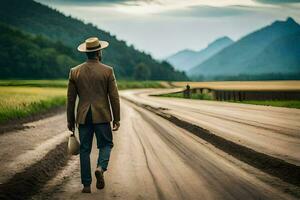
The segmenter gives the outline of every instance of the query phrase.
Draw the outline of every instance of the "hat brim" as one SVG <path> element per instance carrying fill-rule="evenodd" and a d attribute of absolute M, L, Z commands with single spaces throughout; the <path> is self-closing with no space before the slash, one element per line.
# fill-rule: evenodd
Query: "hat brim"
<path fill-rule="evenodd" d="M 86 48 L 86 43 L 83 43 L 78 46 L 77 50 L 80 52 L 92 52 L 100 50 L 108 47 L 109 45 L 110 44 L 106 41 L 99 41 L 100 43 L 100 47 L 95 49 L 93 49 L 91 50 Z"/>

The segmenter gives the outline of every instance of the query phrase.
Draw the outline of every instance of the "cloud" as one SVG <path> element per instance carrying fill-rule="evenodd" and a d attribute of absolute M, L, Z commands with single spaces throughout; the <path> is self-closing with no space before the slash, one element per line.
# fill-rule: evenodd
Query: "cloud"
<path fill-rule="evenodd" d="M 42 3 L 50 4 L 63 5 L 75 4 L 78 5 L 87 5 L 108 4 L 126 4 L 128 2 L 133 2 L 136 0 L 35 0 Z"/>
<path fill-rule="evenodd" d="M 274 15 L 280 15 L 284 9 L 289 15 L 299 17 L 300 0 L 184 0 L 186 1 L 178 0 L 35 0 L 51 6 L 61 6 L 84 7 L 91 9 L 105 9 L 103 8 L 109 9 L 115 13 L 119 13 L 128 16 L 136 15 L 143 16 L 156 14 L 161 16 L 182 17 L 208 17 L 212 18 L 248 15 L 267 13 Z"/>
<path fill-rule="evenodd" d="M 268 4 L 281 4 L 296 3 L 300 3 L 300 0 L 255 0 L 258 2 Z"/>
<path fill-rule="evenodd" d="M 174 10 L 163 13 L 165 15 L 181 17 L 218 17 L 235 16 L 251 14 L 252 13 L 256 11 L 250 7 L 244 6 L 229 6 L 223 7 L 203 6 L 192 6 L 187 8 L 179 10 Z"/>
<path fill-rule="evenodd" d="M 70 2 L 79 3 L 95 3 L 110 2 L 114 2 L 112 3 L 118 2 L 116 3 L 121 2 L 125 2 L 129 0 L 83 0 L 85 1 L 79 0 L 40 0 L 43 1 L 55 2 L 59 2 L 72 3 Z"/>
<path fill-rule="evenodd" d="M 35 0 L 42 3 L 55 4 L 61 4 L 65 5 L 66 4 L 89 5 L 94 4 L 92 5 L 105 4 L 125 4 L 134 5 L 140 3 L 140 2 L 149 3 L 156 1 L 157 0 Z"/>

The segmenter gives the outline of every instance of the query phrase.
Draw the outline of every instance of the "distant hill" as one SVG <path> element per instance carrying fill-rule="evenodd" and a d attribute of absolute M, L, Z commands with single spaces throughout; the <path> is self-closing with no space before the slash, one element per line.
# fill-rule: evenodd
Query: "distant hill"
<path fill-rule="evenodd" d="M 189 64 L 190 58 L 195 57 L 196 54 L 197 56 L 197 51 L 192 50 L 188 49 L 184 49 L 170 56 L 165 59 L 167 61 L 174 66 L 174 68 L 179 70 L 186 71 L 189 69 L 190 69 L 190 62 Z"/>
<path fill-rule="evenodd" d="M 134 79 L 138 76 L 141 66 L 143 66 L 143 71 L 147 71 L 147 76 L 143 76 L 144 79 L 161 80 L 185 80 L 187 79 L 186 75 L 182 72 L 175 71 L 173 67 L 168 62 L 158 62 L 149 55 L 137 50 L 132 46 L 128 46 L 124 41 L 119 40 L 114 36 L 107 32 L 99 29 L 91 24 L 86 24 L 79 20 L 66 16 L 59 12 L 46 6 L 31 0 L 0 0 L 0 19 L 2 22 L 16 27 L 23 31 L 38 35 L 42 35 L 53 41 L 59 41 L 73 50 L 76 56 L 76 60 L 81 62 L 85 59 L 84 55 L 76 52 L 77 45 L 81 43 L 85 38 L 92 36 L 97 36 L 101 39 L 106 40 L 110 42 L 110 47 L 103 51 L 104 57 L 104 63 L 113 66 L 116 74 L 118 78 L 129 79 Z M 60 76 L 63 77 L 67 77 L 67 73 Z M 65 66 L 69 68 L 73 66 Z"/>
<path fill-rule="evenodd" d="M 300 59 L 299 61 L 300 43 L 299 39 L 300 31 L 300 25 L 291 18 L 289 18 L 285 21 L 276 21 L 270 25 L 265 27 L 246 36 L 228 47 L 224 49 L 201 64 L 191 69 L 188 73 L 191 76 L 206 80 L 214 79 L 227 76 L 231 77 L 243 75 L 260 76 L 266 75 L 264 79 L 268 79 L 267 75 L 275 76 L 280 79 L 286 79 L 286 76 L 292 76 L 295 78 L 299 79 L 300 71 Z"/>
<path fill-rule="evenodd" d="M 195 51 L 186 49 L 179 52 L 167 58 L 166 60 L 173 65 L 176 69 L 184 71 L 187 71 L 196 66 L 200 64 L 221 50 L 228 46 L 232 44 L 234 42 L 228 37 L 222 37 L 209 44 L 205 49 L 199 51 Z"/>
<path fill-rule="evenodd" d="M 1 69 L 0 77 L 1 79 L 12 78 L 60 78 L 64 74 L 68 74 L 69 70 L 68 66 L 73 66 L 78 64 L 75 55 L 71 49 L 65 46 L 60 42 L 53 42 L 40 36 L 34 36 L 23 33 L 21 31 L 4 24 L 0 22 L 0 44 L 1 48 L 0 55 L 0 71 Z"/>
<path fill-rule="evenodd" d="M 252 63 L 247 66 L 249 71 L 253 71 L 253 73 L 258 73 L 262 74 L 267 73 L 300 73 L 300 30 L 299 32 L 284 36 L 280 38 L 275 40 L 264 49 L 256 58 Z"/>

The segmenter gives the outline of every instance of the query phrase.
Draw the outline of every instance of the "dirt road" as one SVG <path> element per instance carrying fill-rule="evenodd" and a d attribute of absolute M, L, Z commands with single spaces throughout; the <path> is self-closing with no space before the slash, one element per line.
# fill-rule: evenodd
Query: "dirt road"
<path fill-rule="evenodd" d="M 28 198 L 33 199 L 85 199 L 89 200 L 100 199 L 215 199 L 295 199 L 290 194 L 300 194 L 298 187 L 286 183 L 234 158 L 198 137 L 149 111 L 122 99 L 121 104 L 122 121 L 120 130 L 114 133 L 114 146 L 108 172 L 105 174 L 106 188 L 100 191 L 96 189 L 93 182 L 93 194 L 81 194 L 80 171 L 78 156 L 71 157 L 66 165 L 65 147 L 58 144 L 65 144 L 68 134 L 66 130 L 66 117 L 64 113 L 26 124 L 27 129 L 0 134 L 1 157 L 0 172 L 0 200 L 3 195 L 10 199 L 11 194 L 20 199 Z M 214 102 L 171 99 L 148 97 L 152 90 L 122 91 L 122 96 L 155 106 L 169 108 L 165 111 L 209 128 L 219 134 L 241 143 L 283 158 L 291 162 L 298 163 L 299 156 L 293 150 L 299 153 L 299 126 L 296 122 L 299 118 L 299 111 L 296 110 Z M 95 143 L 91 154 L 94 170 L 96 163 L 97 149 Z"/>
<path fill-rule="evenodd" d="M 0 156 L 1 160 L 0 165 L 0 183 L 4 183 L 10 179 L 16 174 L 22 172 L 25 168 L 29 167 L 40 160 L 52 149 L 63 141 L 66 141 L 68 134 L 66 126 L 66 117 L 65 113 L 61 113 L 51 117 L 25 124 L 27 128 L 23 130 L 14 131 L 0 135 Z"/>
<path fill-rule="evenodd" d="M 163 90 L 153 90 L 134 90 L 122 91 L 122 96 L 135 101 L 156 107 L 161 107 L 169 109 L 163 112 L 169 113 L 179 118 L 209 130 L 215 134 L 237 143 L 255 150 L 281 159 L 296 165 L 300 166 L 300 109 L 295 109 L 261 106 L 223 102 L 191 100 L 185 99 L 169 98 L 165 98 L 149 96 L 149 94 L 156 94 L 166 92 Z"/>
<path fill-rule="evenodd" d="M 106 188 L 100 191 L 96 189 L 93 182 L 92 194 L 80 194 L 81 189 L 78 157 L 74 157 L 64 171 L 59 174 L 49 184 L 44 187 L 43 195 L 36 195 L 35 200 L 48 195 L 49 199 L 82 199 L 86 200 L 93 199 L 293 199 L 293 198 L 270 186 L 258 179 L 256 175 L 265 176 L 253 168 L 245 166 L 197 137 L 150 112 L 136 106 L 123 100 L 122 103 L 122 125 L 119 131 L 114 133 L 114 140 L 115 146 L 112 152 L 112 157 L 108 171 L 105 175 L 106 183 Z M 97 152 L 95 144 L 92 153 L 93 167 L 95 170 L 95 164 Z M 50 190 L 51 187 L 56 189 L 53 195 Z"/>

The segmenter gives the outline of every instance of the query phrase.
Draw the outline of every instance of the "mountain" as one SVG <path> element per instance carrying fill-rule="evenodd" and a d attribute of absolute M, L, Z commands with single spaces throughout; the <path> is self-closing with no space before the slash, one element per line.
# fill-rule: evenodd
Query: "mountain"
<path fill-rule="evenodd" d="M 222 37 L 209 44 L 205 49 L 198 51 L 188 50 L 188 49 L 180 51 L 177 53 L 167 58 L 166 60 L 173 65 L 176 69 L 184 71 L 187 71 L 195 66 L 199 65 L 200 64 L 221 50 L 228 46 L 232 44 L 234 42 L 228 37 Z"/>
<path fill-rule="evenodd" d="M 0 23 L 0 45 L 2 50 L 0 52 L 0 67 L 1 71 L 0 76 L 1 79 L 9 78 L 59 78 L 64 74 L 68 74 L 69 68 L 63 66 L 73 66 L 78 64 L 75 55 L 70 48 L 66 47 L 62 43 L 49 41 L 49 40 L 40 36 L 34 36 L 26 34 L 16 29 L 2 23 Z"/>
<path fill-rule="evenodd" d="M 103 51 L 104 56 L 104 60 L 103 62 L 114 67 L 117 78 L 128 79 L 134 79 L 140 68 L 139 66 L 146 68 L 147 76 L 142 76 L 146 79 L 157 80 L 187 80 L 185 73 L 177 71 L 167 62 L 161 62 L 157 61 L 147 54 L 137 50 L 132 46 L 128 46 L 124 41 L 119 40 L 108 32 L 102 30 L 91 24 L 86 24 L 81 21 L 65 15 L 53 9 L 32 0 L 0 0 L 0 20 L 1 22 L 15 27 L 25 32 L 37 35 L 41 35 L 54 42 L 60 42 L 73 50 L 77 61 L 83 62 L 85 58 L 85 54 L 81 54 L 76 51 L 77 46 L 87 38 L 93 36 L 98 36 L 100 39 L 109 41 L 110 45 L 108 48 Z M 67 77 L 67 73 L 60 76 L 63 77 Z M 67 69 L 73 66 L 65 66 Z"/>
<path fill-rule="evenodd" d="M 197 76 L 207 80 L 216 79 L 213 77 L 220 77 L 246 75 L 256 76 L 256 75 L 260 76 L 264 74 L 279 74 L 284 79 L 284 75 L 300 74 L 300 64 L 299 59 L 300 45 L 299 41 L 300 25 L 291 18 L 289 18 L 285 21 L 276 21 L 270 25 L 247 35 L 202 63 L 188 71 L 189 76 Z"/>
<path fill-rule="evenodd" d="M 184 49 L 170 56 L 165 59 L 167 61 L 175 67 L 175 69 L 182 70 L 182 71 L 186 71 L 191 68 L 189 60 L 190 61 L 191 59 L 189 58 L 192 58 L 196 56 L 197 55 L 197 51 L 192 50 L 188 49 Z"/>
<path fill-rule="evenodd" d="M 260 55 L 258 55 L 251 65 L 250 64 L 247 69 L 255 71 L 255 73 L 260 73 L 260 74 L 272 72 L 273 73 L 300 73 L 300 31 L 298 32 L 287 35 L 275 40 L 262 51 Z"/>

